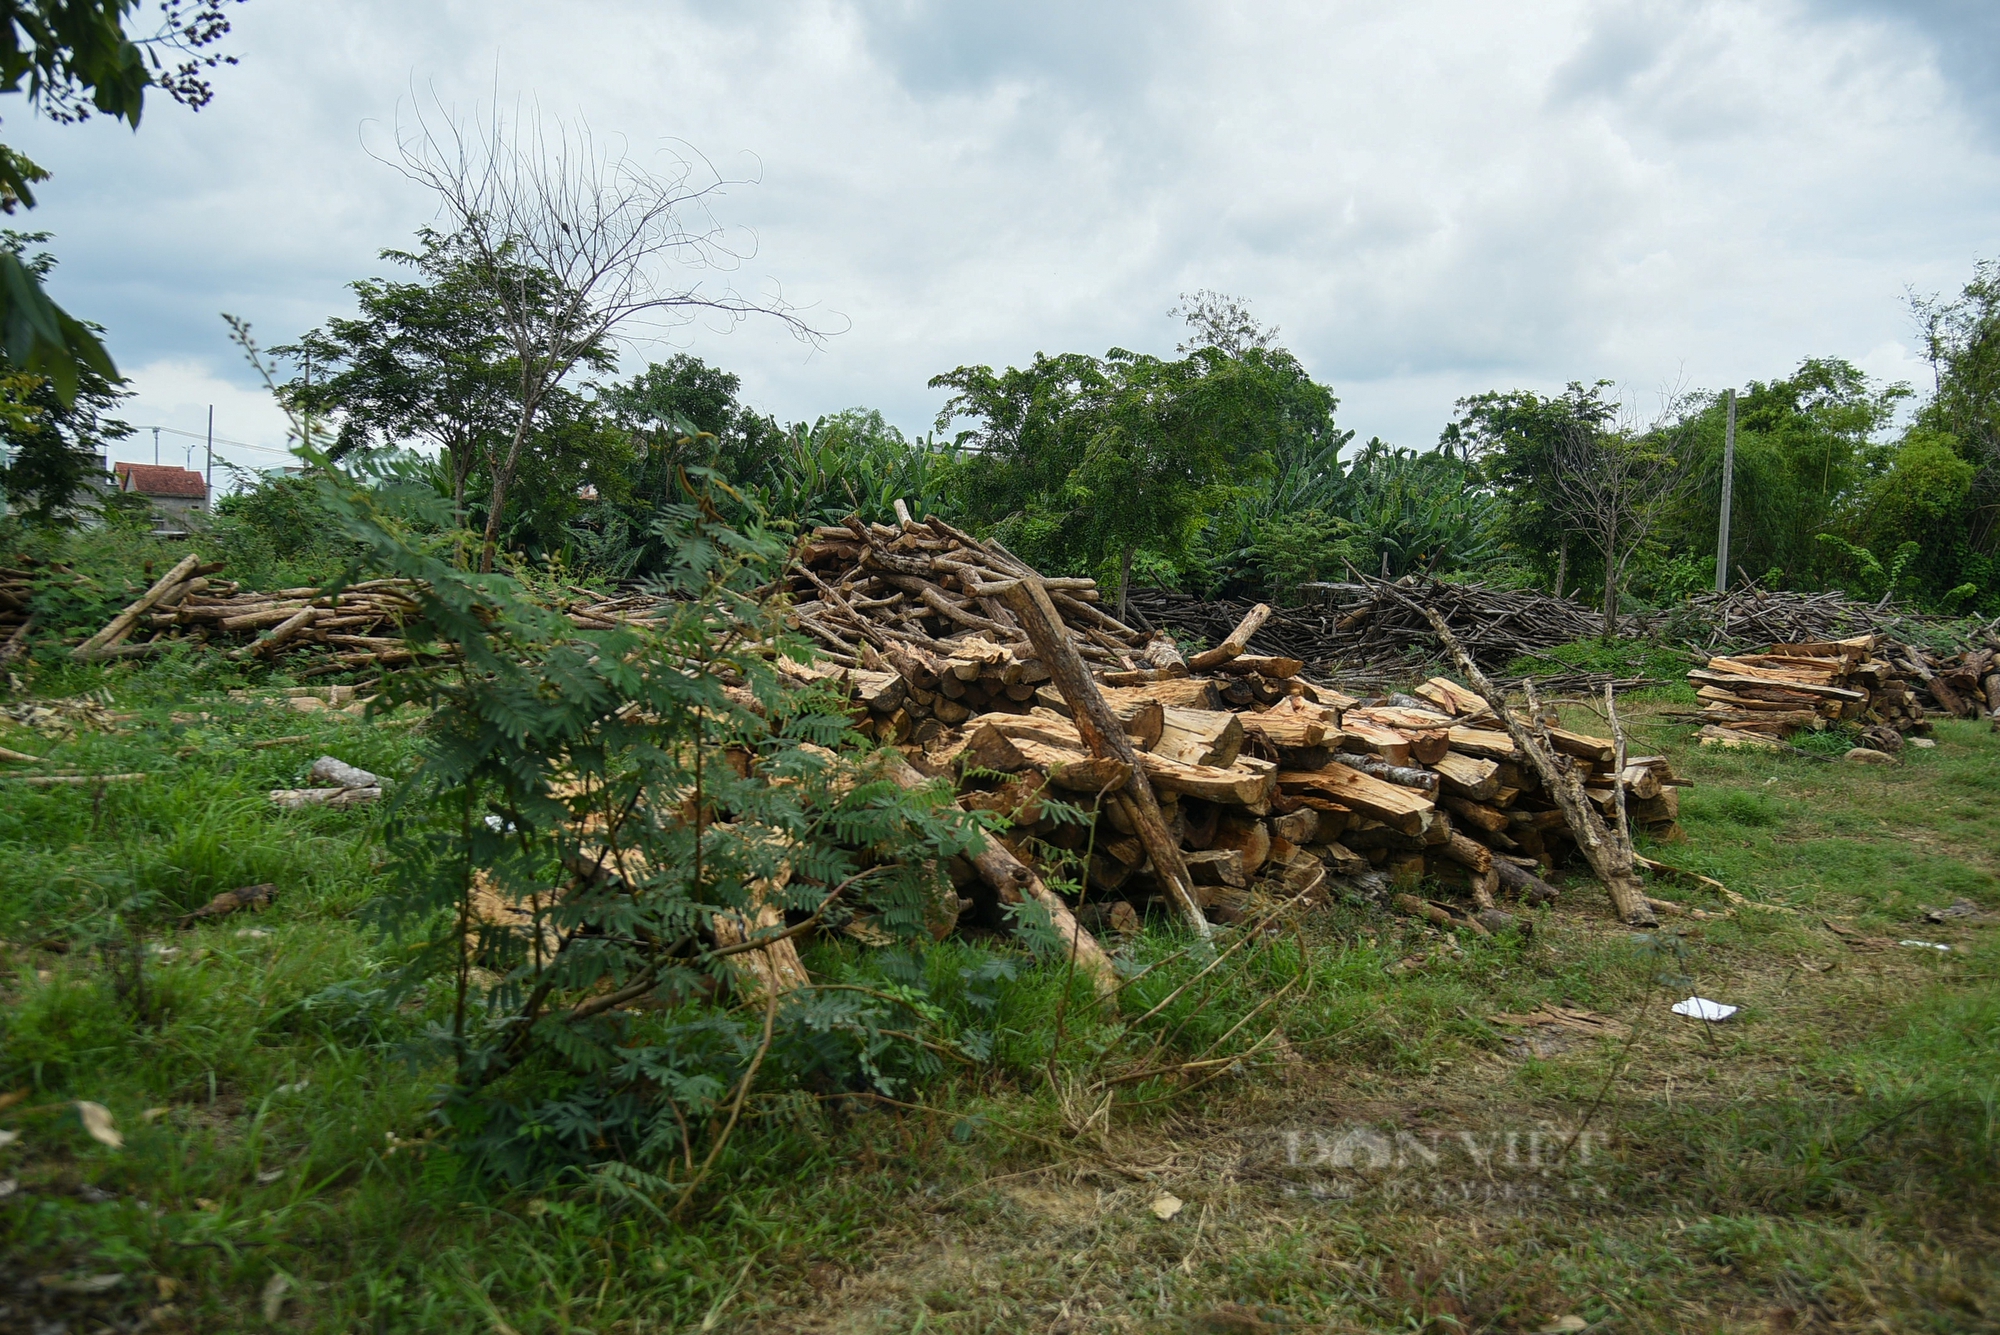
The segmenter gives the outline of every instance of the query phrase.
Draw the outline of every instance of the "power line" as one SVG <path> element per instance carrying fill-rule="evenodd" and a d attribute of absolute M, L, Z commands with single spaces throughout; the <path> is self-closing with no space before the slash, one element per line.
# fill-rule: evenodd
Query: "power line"
<path fill-rule="evenodd" d="M 215 443 L 275 454 L 291 455 L 291 450 L 277 448 L 229 439 L 218 435 L 213 437 Z M 204 433 L 191 432 L 171 427 L 157 426 L 140 426 L 134 429 L 162 432 L 204 441 L 211 439 Z"/>

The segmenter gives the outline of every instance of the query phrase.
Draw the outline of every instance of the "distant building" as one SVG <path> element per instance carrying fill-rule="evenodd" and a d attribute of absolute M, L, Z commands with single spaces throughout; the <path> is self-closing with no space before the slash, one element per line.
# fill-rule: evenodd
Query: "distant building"
<path fill-rule="evenodd" d="M 113 465 L 118 491 L 143 497 L 152 505 L 159 527 L 178 528 L 191 513 L 205 513 L 208 507 L 207 487 L 202 473 L 176 466 L 138 464 L 121 462 Z"/>

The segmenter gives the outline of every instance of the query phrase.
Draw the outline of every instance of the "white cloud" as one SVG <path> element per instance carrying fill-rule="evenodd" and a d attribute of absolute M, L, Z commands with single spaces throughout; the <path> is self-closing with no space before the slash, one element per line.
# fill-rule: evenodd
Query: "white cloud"
<path fill-rule="evenodd" d="M 1021 363 L 1037 350 L 1171 349 L 1177 292 L 1208 285 L 1245 295 L 1343 400 L 1342 424 L 1412 445 L 1433 440 L 1457 396 L 1516 384 L 1553 388 L 1572 378 L 1717 386 L 1782 375 L 1806 355 L 1843 355 L 1894 370 L 1884 349 L 1909 337 L 1902 290 L 1955 289 L 1984 248 L 2000 190 L 1982 94 L 1944 28 L 1862 0 L 1744 6 L 1555 0 L 1523 7 L 1460 0 L 1212 5 L 856 3 L 388 4 L 244 7 L 214 106 L 195 116 L 161 103 L 140 129 L 9 124 L 9 135 L 58 172 L 33 223 L 56 231 L 63 299 L 109 326 L 114 353 L 148 370 L 131 417 L 151 421 L 248 381 L 216 314 L 232 310 L 276 343 L 346 307 L 345 282 L 386 269 L 374 256 L 435 216 L 420 192 L 362 148 L 389 149 L 398 110 L 420 93 L 459 108 L 519 95 L 646 149 L 678 139 L 699 147 L 727 174 L 759 178 L 728 192 L 720 211 L 758 239 L 739 285 L 775 283 L 846 332 L 815 354 L 768 326 L 684 334 L 693 351 L 743 374 L 749 400 L 788 419 L 866 402 L 921 430 L 942 398 L 925 380 L 962 362 Z"/>
<path fill-rule="evenodd" d="M 154 463 L 156 438 L 153 428 L 158 426 L 158 462 L 205 470 L 207 463 L 209 412 L 213 408 L 217 486 L 223 486 L 228 464 L 251 469 L 267 469 L 292 462 L 285 454 L 286 418 L 260 385 L 254 388 L 218 376 L 210 365 L 197 359 L 160 359 L 126 371 L 135 395 L 120 412 L 136 429 L 131 437 L 110 446 L 110 461 Z"/>

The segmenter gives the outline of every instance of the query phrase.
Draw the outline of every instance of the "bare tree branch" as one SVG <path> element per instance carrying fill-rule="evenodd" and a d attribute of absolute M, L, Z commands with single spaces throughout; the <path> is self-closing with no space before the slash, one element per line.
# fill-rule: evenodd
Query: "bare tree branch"
<path fill-rule="evenodd" d="M 732 272 L 754 254 L 754 245 L 732 238 L 710 207 L 733 184 L 702 159 L 663 154 L 666 166 L 654 171 L 621 148 L 601 144 L 586 124 L 544 119 L 534 111 L 508 118 L 495 107 L 483 120 L 463 121 L 435 105 L 430 115 L 419 105 L 408 122 L 399 124 L 393 166 L 437 197 L 439 208 L 495 306 L 518 370 L 518 419 L 505 453 L 492 459 L 492 489 L 479 568 L 491 570 L 507 494 L 543 403 L 580 365 L 607 358 L 615 341 L 642 320 L 657 330 L 685 325 L 707 312 L 731 327 L 756 314 L 773 318 L 816 347 L 825 337 L 779 295 L 751 299 L 726 286 L 709 288 L 701 275 Z"/>

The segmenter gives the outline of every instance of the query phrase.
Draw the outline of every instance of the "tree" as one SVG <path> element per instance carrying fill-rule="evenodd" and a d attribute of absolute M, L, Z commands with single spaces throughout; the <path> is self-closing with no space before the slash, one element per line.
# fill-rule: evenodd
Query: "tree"
<path fill-rule="evenodd" d="M 1334 400 L 1276 340 L 1276 330 L 1258 325 L 1240 300 L 1205 290 L 1182 297 L 1190 334 L 1173 360 L 1113 349 L 1101 359 L 1082 354 L 1037 355 L 1028 368 L 960 367 L 929 382 L 953 391 L 936 420 L 940 432 L 968 418 L 973 425 L 954 438 L 964 453 L 952 476 L 965 514 L 1043 567 L 1116 578 L 1123 608 L 1137 557 L 1171 573 L 1220 559 L 1225 575 L 1271 564 L 1253 553 L 1264 526 L 1278 513 L 1266 504 L 1274 478 L 1283 502 L 1309 508 L 1339 486 L 1338 452 L 1348 438 L 1333 427 Z M 1313 532 L 1294 524 L 1277 562 L 1289 570 L 1314 565 Z"/>
<path fill-rule="evenodd" d="M 1603 562 L 1603 639 L 1615 637 L 1620 587 L 1627 565 L 1681 499 L 1696 486 L 1700 474 L 1687 462 L 1684 435 L 1664 421 L 1649 431 L 1572 429 L 1556 439 L 1550 460 L 1553 486 L 1551 501 L 1555 513 L 1596 549 Z"/>
<path fill-rule="evenodd" d="M 1580 434 L 1593 435 L 1609 430 L 1616 422 L 1618 406 L 1604 397 L 1612 382 L 1600 380 L 1589 385 L 1572 381 L 1560 396 L 1548 397 L 1524 390 L 1490 392 L 1458 400 L 1457 417 L 1440 436 L 1440 451 L 1478 465 L 1485 482 L 1500 499 L 1495 530 L 1516 558 L 1548 577 L 1554 597 L 1566 596 L 1571 570 L 1571 530 L 1558 504 L 1555 462 L 1562 442 Z"/>
<path fill-rule="evenodd" d="M 1954 300 L 1913 298 L 1912 302 L 1935 378 L 1934 397 L 1920 410 L 1916 426 L 1949 441 L 1955 451 L 1976 470 L 1969 493 L 1968 540 L 1972 551 L 1990 557 L 2000 545 L 2000 264 L 1984 259 L 1976 264 L 1974 275 Z"/>
<path fill-rule="evenodd" d="M 382 250 L 380 258 L 416 269 L 422 281 L 361 280 L 350 285 L 360 309 L 356 318 L 333 318 L 292 344 L 272 349 L 303 368 L 284 391 L 303 416 L 341 419 L 339 434 L 330 452 L 336 458 L 354 449 L 421 442 L 437 446 L 448 463 L 453 504 L 463 510 L 469 477 L 483 459 L 491 469 L 509 441 L 517 414 L 513 396 L 518 379 L 498 313 L 463 248 L 455 239 L 425 228 L 420 251 Z M 609 360 L 600 353 L 590 364 L 608 369 Z"/>
<path fill-rule="evenodd" d="M 988 367 L 961 367 L 930 382 L 955 391 L 938 416 L 940 432 L 962 417 L 977 423 L 955 439 L 966 452 L 961 493 L 968 515 L 1046 567 L 1108 574 L 1115 565 L 1121 610 L 1126 602 L 1134 556 L 1143 549 L 1166 563 L 1186 561 L 1209 518 L 1270 471 L 1271 448 L 1285 421 L 1278 401 L 1302 374 L 1288 354 L 1252 349 L 1239 358 L 1210 345 L 1173 362 L 1114 348 L 1102 360 L 1079 354 L 1037 356 L 1032 366 L 997 375 Z"/>
<path fill-rule="evenodd" d="M 622 152 L 601 150 L 585 126 L 510 123 L 495 113 L 481 129 L 470 129 L 455 120 L 437 127 L 421 118 L 400 137 L 398 164 L 406 176 L 434 193 L 509 346 L 516 377 L 513 430 L 493 469 L 480 569 L 490 571 L 508 493 L 544 402 L 577 369 L 641 316 L 672 325 L 709 311 L 734 324 L 755 313 L 774 316 L 808 340 L 818 335 L 779 301 L 756 302 L 730 291 L 705 292 L 700 283 L 671 282 L 660 270 L 726 270 L 745 259 L 707 209 L 723 181 L 698 179 L 695 165 L 680 159 L 659 175 Z"/>
<path fill-rule="evenodd" d="M 1856 538 L 1855 520 L 1873 476 L 1889 464 L 1888 450 L 1874 439 L 1892 420 L 1898 403 L 1910 393 L 1905 385 L 1876 386 L 1858 367 L 1838 358 L 1805 358 L 1790 376 L 1766 382 L 1752 381 L 1737 395 L 1737 435 L 1730 547 L 1734 565 L 1798 588 L 1822 587 L 1837 574 L 1819 534 L 1835 531 Z M 1685 442 L 1689 464 L 1701 479 L 1662 529 L 1671 546 L 1695 554 L 1714 550 L 1727 410 L 1725 395 L 1696 396 L 1676 430 Z"/>
<path fill-rule="evenodd" d="M 610 386 L 600 394 L 606 406 L 642 443 L 644 455 L 633 487 L 636 496 L 658 502 L 677 494 L 676 468 L 691 463 L 715 468 L 739 488 L 756 485 L 783 446 L 784 434 L 773 421 L 740 403 L 741 378 L 691 355 L 677 352 L 662 362 L 653 363 L 627 383 Z"/>
<path fill-rule="evenodd" d="M 0 475 L 10 506 L 44 526 L 74 523 L 79 511 L 78 501 L 93 481 L 105 476 L 100 460 L 106 443 L 131 436 L 132 427 L 110 415 L 129 394 L 118 383 L 87 364 L 78 368 L 72 395 L 65 399 L 52 377 L 28 372 L 0 361 L 0 436 L 8 447 L 9 460 Z M 54 267 L 55 259 L 44 251 L 28 256 L 25 249 L 46 239 L 47 233 L 0 232 L 0 250 L 39 281 Z"/>
<path fill-rule="evenodd" d="M 149 87 L 197 111 L 213 97 L 204 72 L 236 59 L 208 49 L 231 30 L 223 11 L 229 0 L 161 0 L 161 27 L 152 37 L 135 40 L 124 30 L 128 15 L 139 8 L 138 0 L 0 0 L 0 93 L 19 93 L 25 79 L 30 107 L 60 123 L 83 122 L 95 111 L 138 126 Z M 18 370 L 47 379 L 57 400 L 67 406 L 79 394 L 86 374 L 116 382 L 119 374 L 93 328 L 62 310 L 46 294 L 40 276 L 15 253 L 0 253 L 0 337 L 7 358 Z M 49 172 L 15 151 L 0 145 L 0 212 L 36 206 L 33 186 L 49 179 Z M 170 65 L 163 52 L 184 57 L 179 65 Z"/>

